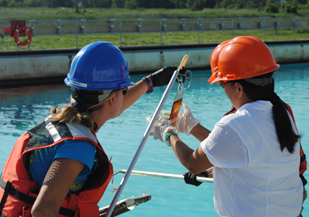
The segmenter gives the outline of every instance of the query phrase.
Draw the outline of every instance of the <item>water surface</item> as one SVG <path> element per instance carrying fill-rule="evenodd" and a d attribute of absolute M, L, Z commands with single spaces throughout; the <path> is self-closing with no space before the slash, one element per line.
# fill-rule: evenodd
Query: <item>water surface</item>
<path fill-rule="evenodd" d="M 165 216 L 218 216 L 214 210 L 213 201 L 213 185 L 204 183 L 198 187 L 186 184 L 181 180 L 139 176 L 131 175 L 121 195 L 120 199 L 141 195 L 145 192 L 152 196 L 152 200 L 137 207 L 132 211 L 122 215 L 125 216 L 146 216 L 150 217 Z M 69 89 L 64 85 L 8 89 L 0 89 L 0 168 L 2 168 L 16 140 L 19 136 L 39 123 L 49 114 L 50 107 L 61 106 L 69 102 Z M 98 138 L 109 158 L 112 158 L 115 173 L 122 169 L 127 169 L 140 143 L 148 124 L 144 119 L 154 112 L 166 87 L 157 87 L 152 94 L 145 94 L 131 107 L 124 112 L 120 117 L 109 121 L 101 128 L 98 134 Z M 309 154 L 309 117 L 308 113 L 309 97 L 309 64 L 299 64 L 295 65 L 283 66 L 275 73 L 275 88 L 278 95 L 292 107 L 299 131 L 302 136 L 302 145 L 305 153 Z M 192 86 L 184 93 L 184 100 L 188 105 L 196 118 L 201 119 L 204 126 L 211 130 L 215 124 L 232 106 L 223 89 L 218 84 L 210 85 L 207 81 L 210 76 L 210 71 L 195 71 L 193 75 Z M 141 154 L 135 166 L 135 170 L 165 173 L 182 174 L 188 171 L 178 162 L 171 148 L 160 142 L 149 137 Z M 123 174 L 117 174 L 108 188 L 99 204 L 100 207 L 110 204 L 122 178 Z M 195 149 L 199 146 L 199 142 L 191 136 L 180 135 L 180 138 L 192 148 Z M 174 86 L 165 104 L 163 109 L 170 110 L 177 87 Z M 305 203 L 304 216 L 309 216 L 309 199 Z M 138 81 L 143 76 L 132 76 L 132 81 Z M 304 176 L 309 180 L 308 171 Z"/>

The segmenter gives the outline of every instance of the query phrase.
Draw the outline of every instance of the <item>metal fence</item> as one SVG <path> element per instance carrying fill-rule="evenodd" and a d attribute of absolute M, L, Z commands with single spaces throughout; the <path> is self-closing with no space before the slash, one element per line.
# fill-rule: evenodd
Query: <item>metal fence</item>
<path fill-rule="evenodd" d="M 129 19 L 125 20 L 121 19 L 99 20 L 27 20 L 26 23 L 27 27 L 31 29 L 32 36 L 43 35 L 60 35 L 76 34 L 76 46 L 78 49 L 78 35 L 97 34 L 120 34 L 120 46 L 122 46 L 122 34 L 127 33 L 151 33 L 155 32 L 160 33 L 160 43 L 162 46 L 162 34 L 169 32 L 190 32 L 194 31 L 198 33 L 196 43 L 200 44 L 200 33 L 207 31 L 230 31 L 232 39 L 234 36 L 234 31 L 241 30 L 260 30 L 264 32 L 264 41 L 266 41 L 266 31 L 271 30 L 277 31 L 284 30 L 293 30 L 293 37 L 294 41 L 298 30 L 309 32 L 309 18 L 211 18 L 201 18 L 197 19 Z M 2 28 L 10 27 L 10 21 L 0 21 L 0 34 Z"/>

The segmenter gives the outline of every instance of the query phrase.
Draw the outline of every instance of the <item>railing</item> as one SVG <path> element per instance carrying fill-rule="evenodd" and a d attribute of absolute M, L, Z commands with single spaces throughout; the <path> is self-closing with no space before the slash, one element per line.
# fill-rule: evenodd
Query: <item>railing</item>
<path fill-rule="evenodd" d="M 27 20 L 26 24 L 31 31 L 33 36 L 42 35 L 76 35 L 76 48 L 78 48 L 78 35 L 97 34 L 120 34 L 120 46 L 122 46 L 122 34 L 127 33 L 151 33 L 155 32 L 160 33 L 160 43 L 162 46 L 162 34 L 169 32 L 190 32 L 194 31 L 198 33 L 196 43 L 200 44 L 200 33 L 207 31 L 229 31 L 233 39 L 234 33 L 239 30 L 243 31 L 248 30 L 260 30 L 264 32 L 264 41 L 266 41 L 266 32 L 269 30 L 273 30 L 276 32 L 282 30 L 293 30 L 293 39 L 296 39 L 297 30 L 309 31 L 309 18 L 210 18 L 200 18 L 198 19 L 138 19 L 122 20 L 118 19 L 102 20 Z M 2 28 L 9 27 L 10 25 L 10 21 L 0 21 L 0 34 Z"/>

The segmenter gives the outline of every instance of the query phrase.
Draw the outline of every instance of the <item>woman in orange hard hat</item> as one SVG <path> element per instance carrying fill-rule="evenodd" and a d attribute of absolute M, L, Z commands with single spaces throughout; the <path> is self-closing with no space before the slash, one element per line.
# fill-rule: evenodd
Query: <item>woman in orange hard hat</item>
<path fill-rule="evenodd" d="M 291 116 L 288 112 L 284 102 L 280 99 L 274 91 L 274 83 L 273 74 L 279 67 L 268 47 L 258 38 L 247 36 L 241 36 L 222 43 L 214 50 L 210 58 L 212 74 L 209 80 L 210 84 L 218 83 L 224 90 L 233 105 L 238 110 L 234 113 L 224 116 L 214 127 L 211 132 L 200 124 L 200 120 L 195 119 L 187 105 L 183 104 L 184 112 L 177 119 L 176 127 L 172 126 L 170 122 L 161 117 L 157 118 L 160 123 L 153 127 L 151 134 L 172 147 L 180 162 L 193 174 L 198 174 L 213 166 L 215 211 L 221 216 L 238 217 L 285 216 L 290 217 L 299 215 L 302 203 L 303 185 L 299 177 L 300 149 L 299 136 Z M 201 143 L 197 150 L 193 150 L 178 138 L 178 132 L 182 132 L 197 138 Z"/>

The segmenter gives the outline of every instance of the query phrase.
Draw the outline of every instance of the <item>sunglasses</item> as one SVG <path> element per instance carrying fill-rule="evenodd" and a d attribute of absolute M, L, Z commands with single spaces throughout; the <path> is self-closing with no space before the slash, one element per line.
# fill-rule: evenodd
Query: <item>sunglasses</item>
<path fill-rule="evenodd" d="M 128 90 L 128 88 L 123 88 L 125 89 L 122 89 L 123 96 L 125 96 Z"/>
<path fill-rule="evenodd" d="M 224 89 L 226 82 L 221 81 L 220 80 L 219 85 Z"/>

